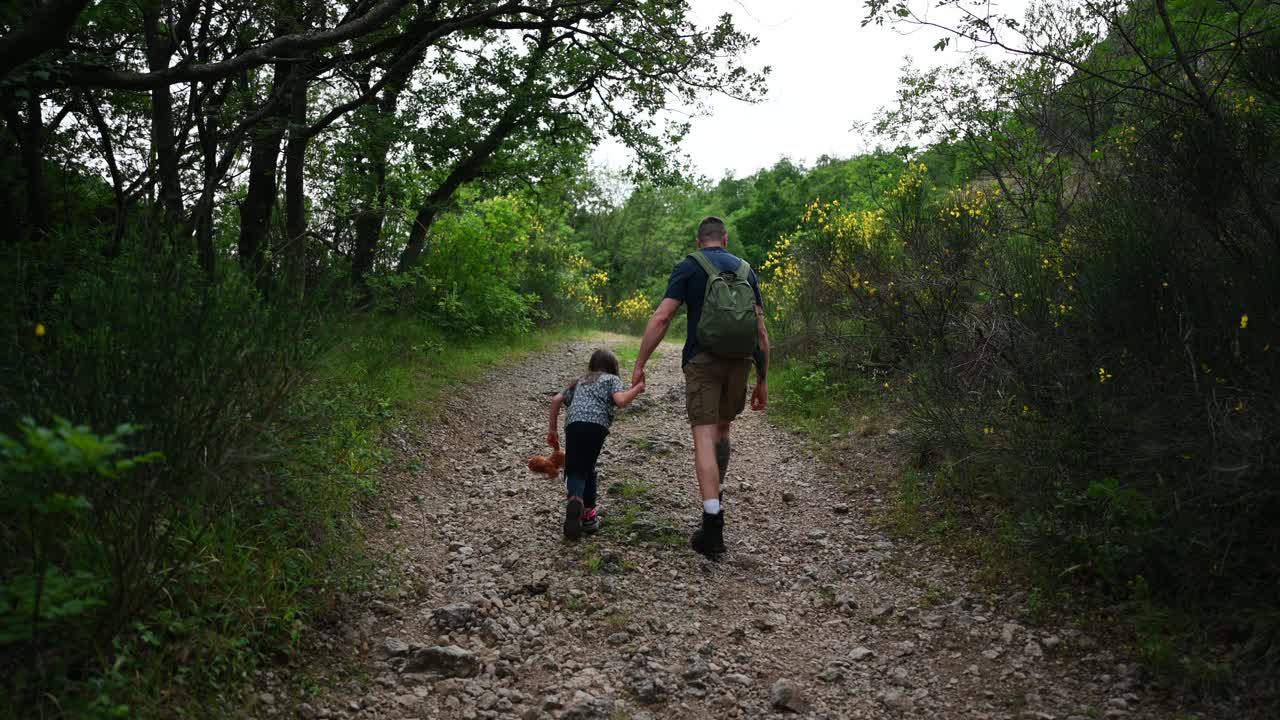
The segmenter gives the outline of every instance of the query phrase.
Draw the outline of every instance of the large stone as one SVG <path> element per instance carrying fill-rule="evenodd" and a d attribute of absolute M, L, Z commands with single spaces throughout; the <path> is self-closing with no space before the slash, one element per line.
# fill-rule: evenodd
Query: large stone
<path fill-rule="evenodd" d="M 914 709 L 915 703 L 910 695 L 898 688 L 889 687 L 882 691 L 878 696 L 880 700 L 886 707 L 902 712 L 909 712 Z"/>
<path fill-rule="evenodd" d="M 410 646 L 402 640 L 388 637 L 384 641 L 380 649 L 381 654 L 385 657 L 401 657 L 410 653 Z"/>
<path fill-rule="evenodd" d="M 684 679 L 691 682 L 695 681 L 699 681 L 707 677 L 710 672 L 709 664 L 705 660 L 700 657 L 695 655 L 691 659 L 686 669 L 683 674 Z"/>
<path fill-rule="evenodd" d="M 875 652 L 869 648 L 863 647 L 858 647 L 851 650 L 848 655 L 849 659 L 856 661 L 862 661 L 867 660 L 875 656 Z"/>
<path fill-rule="evenodd" d="M 655 536 L 658 531 L 658 525 L 654 520 L 647 518 L 640 518 L 633 520 L 630 524 L 630 530 L 643 538 L 647 538 Z"/>
<path fill-rule="evenodd" d="M 609 720 L 611 713 L 611 704 L 604 700 L 579 691 L 561 717 L 564 720 Z"/>
<path fill-rule="evenodd" d="M 432 613 L 432 621 L 442 627 L 452 629 L 462 629 L 470 623 L 475 613 L 474 607 L 467 603 L 455 603 L 435 609 Z"/>
<path fill-rule="evenodd" d="M 403 669 L 403 673 L 433 673 L 443 677 L 473 677 L 480 672 L 481 662 L 472 652 L 456 646 L 433 646 L 418 649 L 412 652 Z"/>
<path fill-rule="evenodd" d="M 777 629 L 785 624 L 786 620 L 785 616 L 779 613 L 769 613 L 753 619 L 752 624 L 756 629 L 766 632 L 770 632 Z"/>
<path fill-rule="evenodd" d="M 845 677 L 844 672 L 837 666 L 829 666 L 818 676 L 820 680 L 830 683 L 841 682 Z"/>
<path fill-rule="evenodd" d="M 630 688 L 640 703 L 649 705 L 663 702 L 667 696 L 667 689 L 657 679 L 638 674 L 630 680 Z"/>
<path fill-rule="evenodd" d="M 770 692 L 770 701 L 774 708 L 799 713 L 807 712 L 808 704 L 803 697 L 800 689 L 792 680 L 785 678 L 779 678 L 772 686 Z"/>
<path fill-rule="evenodd" d="M 506 632 L 502 625 L 495 620 L 491 618 L 482 623 L 481 636 L 489 645 L 497 645 L 504 641 L 506 637 Z"/>
<path fill-rule="evenodd" d="M 853 614 L 859 606 L 856 596 L 849 592 L 836 595 L 833 602 L 836 608 L 840 611 L 846 614 Z"/>

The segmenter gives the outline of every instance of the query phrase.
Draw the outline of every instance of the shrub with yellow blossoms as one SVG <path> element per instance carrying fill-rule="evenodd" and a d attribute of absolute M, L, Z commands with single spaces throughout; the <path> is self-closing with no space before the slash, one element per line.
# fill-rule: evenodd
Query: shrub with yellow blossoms
<path fill-rule="evenodd" d="M 615 304 L 614 311 L 615 317 L 630 324 L 638 324 L 646 321 L 653 309 L 653 305 L 643 291 L 637 289 L 633 294 Z"/>
<path fill-rule="evenodd" d="M 604 304 L 600 296 L 601 291 L 606 287 L 609 279 L 607 272 L 595 270 L 589 261 L 581 255 L 572 255 L 565 261 L 566 268 L 569 272 L 569 277 L 565 284 L 564 293 L 569 300 L 579 306 L 581 311 L 594 317 L 602 317 L 604 313 Z"/>
<path fill-rule="evenodd" d="M 793 241 L 792 237 L 782 236 L 768 254 L 759 274 L 762 295 L 766 296 L 766 306 L 771 322 L 784 327 L 787 318 L 798 302 L 801 282 L 801 275 L 798 263 L 790 251 Z"/>

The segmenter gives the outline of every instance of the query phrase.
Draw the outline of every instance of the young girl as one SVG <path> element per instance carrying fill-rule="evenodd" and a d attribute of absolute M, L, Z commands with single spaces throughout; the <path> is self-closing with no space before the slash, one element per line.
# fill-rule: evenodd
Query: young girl
<path fill-rule="evenodd" d="M 546 440 L 553 449 L 559 450 L 558 417 L 562 405 L 568 407 L 565 428 L 565 476 L 568 496 L 564 524 L 564 534 L 567 539 L 577 539 L 583 531 L 592 533 L 599 528 L 599 516 L 596 508 L 597 478 L 595 466 L 613 418 L 614 408 L 627 406 L 646 388 L 643 382 L 624 391 L 616 357 L 609 351 L 601 349 L 591 355 L 587 374 L 579 378 L 553 397 L 550 408 L 550 428 Z"/>

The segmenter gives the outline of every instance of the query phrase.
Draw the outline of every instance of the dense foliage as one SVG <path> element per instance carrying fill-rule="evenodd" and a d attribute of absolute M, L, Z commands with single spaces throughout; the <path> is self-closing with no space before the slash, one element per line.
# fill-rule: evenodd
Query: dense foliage
<path fill-rule="evenodd" d="M 943 39 L 1012 49 L 1013 60 L 977 59 L 969 67 L 906 72 L 899 104 L 882 115 L 879 129 L 889 137 L 932 140 L 937 158 L 917 158 L 872 203 L 813 202 L 770 261 L 790 332 L 826 342 L 825 371 L 875 373 L 905 404 L 928 473 L 914 510 L 964 523 L 999 542 L 1009 565 L 1026 569 L 1045 593 L 1089 586 L 1131 603 L 1143 653 L 1166 673 L 1220 683 L 1229 669 L 1274 668 L 1280 659 L 1280 625 L 1275 604 L 1280 578 L 1277 529 L 1280 408 L 1280 319 L 1273 307 L 1280 282 L 1280 84 L 1280 15 L 1274 5 L 1155 2 L 1126 4 L 1040 3 L 1023 19 L 992 17 L 978 6 Z M 1232 640 L 1225 653 L 1188 652 L 1183 639 Z M 899 4 L 890 17 L 916 18 L 911 7 Z M 1252 690 L 1272 694 L 1277 688 L 1260 682 Z"/>
<path fill-rule="evenodd" d="M 659 114 L 671 103 L 694 107 L 710 92 L 754 99 L 763 78 L 737 61 L 752 43 L 727 16 L 699 27 L 686 2 L 386 0 L 315 2 L 51 0 L 7 5 L 0 18 L 0 212 L 11 224 L 1 243 L 0 357 L 0 691 L 13 714 L 76 717 L 199 709 L 266 652 L 288 659 L 309 620 L 330 607 L 361 578 L 355 517 L 376 498 L 377 476 L 391 458 L 380 435 L 409 415 L 428 413 L 420 398 L 493 359 L 493 348 L 519 344 L 537 324 L 601 317 L 609 275 L 592 265 L 569 225 L 581 169 L 595 142 L 611 136 L 634 152 L 636 176 L 670 178 L 677 166 L 669 150 L 686 129 Z"/>
<path fill-rule="evenodd" d="M 1169 675 L 1221 686 L 1234 669 L 1261 669 L 1251 692 L 1271 694 L 1280 654 L 1280 533 L 1270 519 L 1280 510 L 1280 317 L 1273 306 L 1280 281 L 1280 13 L 1274 4 L 1170 0 L 1037 3 L 1023 19 L 992 15 L 989 4 L 946 0 L 938 12 L 897 0 L 869 0 L 867 22 L 918 24 L 980 51 L 967 66 L 904 71 L 899 100 L 876 124 L 887 150 L 805 166 L 785 159 L 746 178 L 685 179 L 669 152 L 686 128 L 662 121 L 669 103 L 695 105 L 710 91 L 757 98 L 763 78 L 737 63 L 752 42 L 726 18 L 699 28 L 685 2 L 617 0 L 272 2 L 46 0 L 0 13 L 0 214 L 14 220 L 0 244 L 0 277 L 0 670 L 13 714 L 75 717 L 149 713 L 224 694 L 219 683 L 243 676 L 269 648 L 287 659 L 312 621 L 361 583 L 357 522 L 391 456 L 380 437 L 408 416 L 429 414 L 428 397 L 551 321 L 602 320 L 638 329 L 705 214 L 726 218 L 732 248 L 758 269 L 785 366 L 775 370 L 776 406 L 813 431 L 877 404 L 905 414 L 919 463 L 903 477 L 903 512 L 936 523 L 946 540 L 971 539 L 1041 596 L 1124 603 L 1142 653 Z M 638 160 L 627 176 L 583 171 L 592 145 L 609 135 L 626 144 Z"/>
<path fill-rule="evenodd" d="M 656 299 L 668 264 L 702 213 L 727 215 L 733 244 L 763 273 L 767 309 L 787 366 L 775 375 L 779 411 L 807 414 L 798 425 L 828 434 L 830 423 L 884 404 L 907 416 L 919 466 L 904 474 L 901 516 L 935 528 L 951 546 L 980 547 L 1004 576 L 1032 584 L 1036 598 L 1122 603 L 1141 651 L 1156 668 L 1187 690 L 1240 680 L 1257 696 L 1273 695 L 1280 654 L 1280 532 L 1271 520 L 1280 510 L 1280 317 L 1274 309 L 1280 274 L 1280 12 L 1274 4 L 1151 1 L 1136 3 L 1037 2 L 1024 19 L 992 15 L 987 3 L 941 3 L 961 13 L 927 12 L 924 4 L 870 2 L 868 22 L 903 22 L 943 31 L 940 41 L 982 49 L 969 65 L 904 71 L 898 102 L 879 116 L 876 131 L 895 150 L 803 168 L 785 161 L 747 178 L 669 189 L 645 188 L 581 221 L 597 240 L 595 261 Z"/>
<path fill-rule="evenodd" d="M 823 158 L 811 169 L 785 159 L 746 178 L 727 177 L 715 182 L 702 179 L 663 184 L 645 183 L 622 192 L 616 178 L 598 175 L 577 192 L 575 204 L 577 211 L 571 222 L 589 260 L 612 279 L 601 295 L 611 316 L 634 328 L 643 324 L 660 298 L 673 265 L 694 248 L 694 238 L 699 221 L 710 214 L 724 218 L 730 233 L 730 248 L 759 270 L 777 241 L 794 229 L 807 204 L 815 198 L 868 198 L 881 174 L 902 164 L 891 154 L 882 153 L 852 160 Z"/>

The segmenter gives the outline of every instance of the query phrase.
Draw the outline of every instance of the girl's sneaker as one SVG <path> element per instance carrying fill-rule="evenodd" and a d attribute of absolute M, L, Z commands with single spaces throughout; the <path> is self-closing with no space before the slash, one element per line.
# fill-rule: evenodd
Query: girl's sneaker
<path fill-rule="evenodd" d="M 593 534 L 598 531 L 601 525 L 601 514 L 598 507 L 594 507 L 585 509 L 582 514 L 580 523 L 582 532 L 589 534 Z"/>
<path fill-rule="evenodd" d="M 564 535 L 567 540 L 576 540 L 581 534 L 583 528 L 582 517 L 584 508 L 582 499 L 576 497 L 570 497 L 567 502 L 566 506 L 564 526 Z"/>

